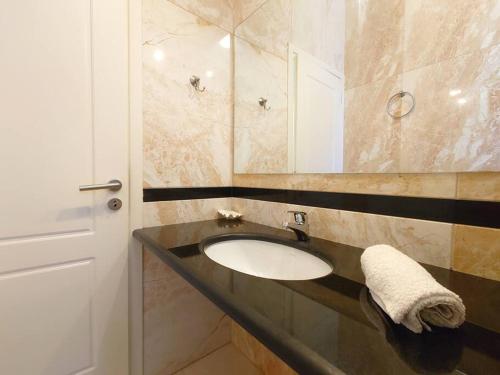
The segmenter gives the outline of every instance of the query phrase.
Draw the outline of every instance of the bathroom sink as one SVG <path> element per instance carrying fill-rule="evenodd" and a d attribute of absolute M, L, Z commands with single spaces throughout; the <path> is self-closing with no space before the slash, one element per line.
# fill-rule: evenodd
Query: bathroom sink
<path fill-rule="evenodd" d="M 304 247 L 301 243 L 277 238 L 273 238 L 254 235 L 221 235 L 223 236 L 212 237 L 201 242 L 200 248 L 210 259 L 224 266 L 243 273 L 264 278 L 282 280 L 308 280 L 322 277 L 331 273 L 334 269 L 327 260 L 300 247 Z"/>

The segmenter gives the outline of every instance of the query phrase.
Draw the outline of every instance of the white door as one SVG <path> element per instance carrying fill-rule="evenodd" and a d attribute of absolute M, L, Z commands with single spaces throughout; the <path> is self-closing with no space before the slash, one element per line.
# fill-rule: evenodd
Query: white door
<path fill-rule="evenodd" d="M 296 57 L 296 91 L 295 126 L 294 131 L 295 173 L 338 173 L 343 171 L 343 75 L 326 64 L 307 53 L 295 47 L 291 46 Z"/>
<path fill-rule="evenodd" d="M 96 374 L 119 375 L 128 373 L 127 257 L 128 207 L 128 159 L 127 0 L 1 0 L 0 23 L 0 374 L 19 375 Z M 123 186 L 120 191 L 103 190 L 87 192 L 79 192 L 79 185 L 106 182 L 112 179 L 122 180 Z M 106 206 L 110 198 L 120 198 L 123 202 L 122 210 L 112 211 Z"/>

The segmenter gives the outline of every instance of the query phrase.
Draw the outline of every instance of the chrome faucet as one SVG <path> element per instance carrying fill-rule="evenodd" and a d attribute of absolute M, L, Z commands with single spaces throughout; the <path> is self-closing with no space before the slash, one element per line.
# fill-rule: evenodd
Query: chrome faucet
<path fill-rule="evenodd" d="M 283 224 L 283 228 L 293 231 L 297 237 L 297 241 L 303 241 L 305 242 L 309 240 L 308 231 L 307 213 L 300 211 L 288 211 L 287 214 L 293 214 L 293 222 L 291 223 L 286 220 Z"/>

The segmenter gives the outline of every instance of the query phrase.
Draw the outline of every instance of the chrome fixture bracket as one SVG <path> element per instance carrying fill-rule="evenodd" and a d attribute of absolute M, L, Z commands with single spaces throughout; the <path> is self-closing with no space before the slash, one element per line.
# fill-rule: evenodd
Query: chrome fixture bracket
<path fill-rule="evenodd" d="M 399 119 L 408 115 L 414 110 L 415 106 L 415 100 L 414 96 L 410 93 L 406 91 L 400 91 L 389 98 L 386 108 L 386 111 L 389 116 L 395 119 Z M 411 99 L 411 103 L 410 107 L 406 112 L 398 114 L 395 114 L 392 109 L 392 106 L 400 99 L 405 98 L 403 97 L 407 96 Z"/>
<path fill-rule="evenodd" d="M 190 84 L 193 86 L 196 91 L 200 92 L 204 92 L 206 89 L 206 87 L 200 88 L 200 77 L 194 75 L 190 77 Z"/>
<path fill-rule="evenodd" d="M 267 111 L 268 111 L 272 108 L 267 104 L 268 100 L 266 98 L 260 97 L 258 100 L 258 104 L 264 109 Z"/>

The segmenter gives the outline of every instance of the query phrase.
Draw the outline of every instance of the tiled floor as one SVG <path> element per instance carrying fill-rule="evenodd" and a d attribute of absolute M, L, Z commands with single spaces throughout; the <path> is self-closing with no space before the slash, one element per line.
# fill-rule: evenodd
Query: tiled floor
<path fill-rule="evenodd" d="M 231 375 L 235 374 L 242 375 L 262 375 L 262 373 L 242 354 L 232 345 L 228 344 L 217 350 L 205 357 L 174 374 L 177 375 Z"/>

